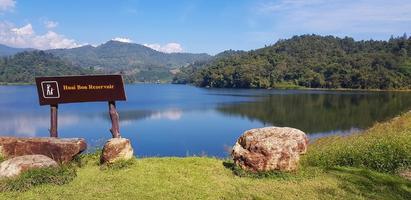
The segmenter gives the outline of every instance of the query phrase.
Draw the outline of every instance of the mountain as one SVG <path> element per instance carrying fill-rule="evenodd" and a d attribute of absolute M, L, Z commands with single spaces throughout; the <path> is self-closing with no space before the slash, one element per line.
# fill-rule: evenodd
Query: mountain
<path fill-rule="evenodd" d="M 20 52 L 27 51 L 32 51 L 35 49 L 27 48 L 17 48 L 11 47 L 4 45 L 0 44 L 0 57 L 6 56 L 10 56 Z"/>
<path fill-rule="evenodd" d="M 79 75 L 92 74 L 97 73 L 91 69 L 86 69 L 79 67 L 73 66 L 57 57 L 49 53 L 42 51 L 31 51 L 29 52 L 25 51 L 14 55 L 9 57 L 4 57 L 0 58 L 0 83 L 34 83 L 34 77 L 39 76 L 50 76 L 73 75 Z"/>
<path fill-rule="evenodd" d="M 308 35 L 301 35 L 284 40 L 280 40 L 273 45 L 259 49 L 246 52 L 227 51 L 217 56 L 212 60 L 199 65 L 192 65 L 182 68 L 172 81 L 176 83 L 191 83 L 203 87 L 253 88 L 303 87 L 314 88 L 343 88 L 366 89 L 411 89 L 411 37 L 404 36 L 395 38 L 391 38 L 387 41 L 377 41 L 373 40 L 363 41 L 356 41 L 350 37 L 341 38 L 330 36 Z"/>
<path fill-rule="evenodd" d="M 213 58 L 207 54 L 177 53 L 166 53 L 160 52 L 139 44 L 131 43 L 127 43 L 111 40 L 101 45 L 94 47 L 90 45 L 69 49 L 57 49 L 47 50 L 46 52 L 51 53 L 65 60 L 75 66 L 86 68 L 92 68 L 103 71 L 106 73 L 118 73 L 123 74 L 127 82 L 167 81 L 171 81 L 172 75 L 172 69 L 179 68 L 193 63 L 197 61 L 205 61 Z"/>
<path fill-rule="evenodd" d="M 147 68 L 152 66 L 159 67 L 174 68 L 184 66 L 199 60 L 207 60 L 212 57 L 207 54 L 175 53 L 166 53 L 160 52 L 139 44 L 131 43 L 125 43 L 111 40 L 101 45 L 94 47 L 90 45 L 69 49 L 56 49 L 48 50 L 48 52 L 72 62 L 74 65 L 84 67 L 93 67 L 111 69 Z"/>
<path fill-rule="evenodd" d="M 130 83 L 137 82 L 156 82 L 160 81 L 165 82 L 171 81 L 173 75 L 180 67 L 187 66 L 195 62 L 208 61 L 213 57 L 207 54 L 177 53 L 166 53 L 160 52 L 139 44 L 129 43 L 125 43 L 112 40 L 96 47 L 89 45 L 68 49 L 52 49 L 44 51 L 43 53 L 55 55 L 55 57 L 49 58 L 55 60 L 59 59 L 63 66 L 77 67 L 75 69 L 80 69 L 107 74 L 122 74 L 126 82 Z M 34 49 L 13 48 L 4 45 L 0 45 L 0 56 L 13 56 L 12 60 L 17 59 L 21 62 L 26 59 L 25 63 L 30 66 L 37 64 L 35 58 L 24 57 L 16 54 L 25 51 L 34 51 Z M 22 54 L 28 56 L 41 56 L 37 59 L 43 59 L 44 54 L 34 53 L 32 54 Z M 20 66 L 17 71 L 12 70 L 12 74 L 18 76 L 16 72 L 21 69 Z M 2 74 L 8 77 L 1 80 L 11 80 L 8 74 Z M 20 81 L 26 81 L 29 79 L 25 78 Z M 4 73 L 9 72 L 8 68 Z"/>

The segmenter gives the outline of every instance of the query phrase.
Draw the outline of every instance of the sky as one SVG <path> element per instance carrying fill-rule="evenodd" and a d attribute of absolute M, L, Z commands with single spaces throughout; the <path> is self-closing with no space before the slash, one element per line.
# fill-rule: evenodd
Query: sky
<path fill-rule="evenodd" d="M 274 43 L 280 39 L 286 39 L 296 35 L 309 34 L 332 35 L 340 37 L 350 36 L 357 40 L 386 40 L 391 36 L 401 36 L 405 33 L 409 34 L 411 29 L 411 0 L 304 0 L 175 0 L 171 1 L 161 0 L 34 0 L 0 0 L 0 44 L 16 47 L 27 47 L 40 49 L 61 48 L 72 48 L 88 44 L 96 46 L 111 40 L 138 43 L 166 53 L 177 52 L 204 53 L 215 54 L 228 49 L 241 50 L 249 50 L 263 47 Z"/>

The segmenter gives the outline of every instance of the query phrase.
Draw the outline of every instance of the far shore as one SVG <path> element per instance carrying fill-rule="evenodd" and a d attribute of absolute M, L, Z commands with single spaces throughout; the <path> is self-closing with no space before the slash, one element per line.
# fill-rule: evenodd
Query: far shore
<path fill-rule="evenodd" d="M 187 85 L 194 86 L 200 88 L 221 89 L 246 89 L 277 90 L 303 90 L 324 91 L 353 91 L 374 92 L 411 92 L 411 88 L 407 89 L 367 89 L 345 88 L 310 88 L 298 86 L 292 87 L 284 87 L 262 88 L 227 88 L 205 87 L 200 87 L 190 84 L 177 84 L 169 82 L 160 82 L 162 83 L 154 82 L 136 82 L 134 83 L 126 83 L 126 85 L 147 84 L 160 84 L 162 85 L 166 84 L 175 85 Z M 0 86 L 20 86 L 35 85 L 35 83 L 16 83 L 0 82 Z"/>

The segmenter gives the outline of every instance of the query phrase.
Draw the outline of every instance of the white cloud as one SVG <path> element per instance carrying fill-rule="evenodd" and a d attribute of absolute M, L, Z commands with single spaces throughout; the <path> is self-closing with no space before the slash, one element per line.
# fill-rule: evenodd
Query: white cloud
<path fill-rule="evenodd" d="M 58 22 L 53 21 L 49 20 L 45 21 L 44 20 L 44 24 L 47 29 L 51 29 L 57 27 L 58 26 Z"/>
<path fill-rule="evenodd" d="M 20 28 L 12 28 L 11 31 L 12 31 L 17 35 L 21 36 L 28 35 L 32 35 L 34 32 L 31 24 L 28 24 Z"/>
<path fill-rule="evenodd" d="M 3 11 L 8 11 L 12 10 L 15 6 L 16 2 L 15 0 L 0 0 L 0 12 Z"/>
<path fill-rule="evenodd" d="M 126 43 L 132 43 L 133 42 L 130 38 L 120 37 L 115 37 L 117 38 L 113 38 L 112 41 L 116 41 Z"/>
<path fill-rule="evenodd" d="M 155 43 L 153 44 L 142 44 L 145 46 L 161 52 L 168 53 L 176 53 L 183 52 L 183 50 L 182 46 L 178 43 L 168 43 L 162 46 L 162 45 Z"/>
<path fill-rule="evenodd" d="M 75 40 L 67 38 L 63 35 L 62 35 L 50 30 L 43 34 L 36 34 L 31 24 L 26 25 L 21 27 L 16 27 L 12 24 L 7 22 L 0 22 L 0 43 L 10 46 L 17 47 L 31 48 L 42 49 L 65 48 L 72 48 L 81 46 L 75 42 Z"/>
<path fill-rule="evenodd" d="M 49 31 L 45 34 L 36 36 L 32 42 L 35 45 L 33 46 L 42 49 L 67 48 L 71 48 L 80 46 L 72 39 L 65 38 L 65 36 L 52 31 Z"/>

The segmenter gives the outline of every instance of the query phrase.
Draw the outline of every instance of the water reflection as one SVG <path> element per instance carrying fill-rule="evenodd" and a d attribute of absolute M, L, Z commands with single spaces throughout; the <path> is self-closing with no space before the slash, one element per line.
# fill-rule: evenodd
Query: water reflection
<path fill-rule="evenodd" d="M 10 135 L 18 136 L 31 137 L 38 136 L 38 132 L 41 130 L 48 130 L 50 123 L 50 117 L 43 115 L 37 115 L 22 113 L 17 114 L 13 113 L 3 113 L 0 117 L 0 126 L 5 134 Z M 74 115 L 63 115 L 59 117 L 59 123 L 58 125 L 62 128 L 73 125 L 78 124 L 80 121 L 79 117 Z"/>
<path fill-rule="evenodd" d="M 35 114 L 21 113 L 2 112 L 0 116 L 0 126 L 5 134 L 2 135 L 5 135 L 29 137 L 42 136 L 46 136 L 44 130 L 48 130 L 50 125 L 50 116 L 45 113 L 43 114 L 39 113 Z M 162 119 L 175 121 L 180 119 L 182 117 L 183 113 L 182 109 L 173 108 L 162 111 L 127 111 L 122 113 L 120 122 L 122 126 L 132 125 L 139 120 L 147 119 L 150 120 L 162 120 Z M 109 124 L 110 120 L 107 113 L 94 112 L 96 113 L 89 113 L 82 115 L 81 113 L 77 115 L 73 113 L 70 114 L 60 113 L 58 117 L 58 129 L 64 129 L 70 126 L 80 125 L 85 122 L 90 123 L 104 123 Z"/>
<path fill-rule="evenodd" d="M 151 114 L 150 119 L 156 120 L 159 119 L 178 120 L 181 119 L 183 113 L 182 110 L 174 108 L 168 110 L 157 112 L 155 112 Z"/>
<path fill-rule="evenodd" d="M 183 110 L 176 108 L 171 108 L 163 111 L 141 111 L 137 110 L 133 111 L 127 111 L 121 112 L 120 125 L 124 126 L 131 125 L 139 120 L 147 119 L 152 120 L 163 120 L 163 119 L 175 121 L 180 120 L 183 114 Z"/>
<path fill-rule="evenodd" d="M 361 129 L 353 127 L 352 128 L 345 130 L 335 130 L 324 132 L 309 133 L 309 138 L 311 142 L 318 138 L 324 137 L 332 135 L 337 135 L 344 136 L 353 134 L 357 133 L 361 133 Z"/>
<path fill-rule="evenodd" d="M 257 101 L 252 102 L 220 105 L 217 109 L 221 112 L 229 116 L 240 116 L 252 120 L 258 120 L 264 123 L 279 126 L 288 126 L 298 128 L 308 133 L 339 133 L 334 130 L 342 131 L 340 130 L 362 129 L 367 128 L 377 121 L 381 121 L 393 117 L 402 111 L 406 111 L 411 109 L 411 93 L 390 93 L 374 92 L 376 93 L 322 94 L 299 94 L 277 95 L 270 95 Z"/>
<path fill-rule="evenodd" d="M 296 127 L 310 134 L 310 138 L 322 137 L 331 134 L 345 135 L 368 127 L 377 121 L 381 121 L 392 117 L 411 108 L 411 93 L 399 92 L 341 92 L 319 91 L 283 90 L 244 90 L 222 89 L 202 89 L 189 86 L 175 85 L 143 85 L 128 85 L 126 89 L 128 100 L 124 102 L 118 102 L 117 106 L 120 116 L 120 130 L 123 137 L 131 138 L 137 156 L 167 156 L 206 155 L 222 157 L 227 155 L 226 150 L 232 146 L 240 134 L 246 130 L 270 125 Z M 13 86 L 11 87 L 0 87 L 0 120 L 1 134 L 29 137 L 49 135 L 49 106 L 39 106 L 35 86 Z M 108 110 L 107 102 L 63 104 L 59 107 L 58 132 L 60 137 L 82 137 L 87 140 L 89 147 L 97 146 L 101 147 L 105 140 L 111 137 L 109 130 L 111 126 Z"/>
<path fill-rule="evenodd" d="M 166 108 L 165 110 L 155 111 L 146 110 L 142 110 L 122 111 L 121 114 L 121 122 L 125 122 L 126 121 L 130 122 L 144 119 L 148 118 L 154 120 L 162 119 L 175 120 L 179 120 L 182 116 L 184 111 L 182 109 L 176 108 Z"/>

